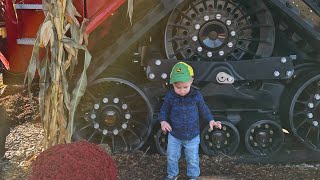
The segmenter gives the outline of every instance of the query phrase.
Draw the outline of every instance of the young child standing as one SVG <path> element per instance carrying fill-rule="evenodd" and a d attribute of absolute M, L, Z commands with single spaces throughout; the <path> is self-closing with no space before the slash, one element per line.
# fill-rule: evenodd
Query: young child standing
<path fill-rule="evenodd" d="M 200 130 L 199 121 L 200 118 L 208 121 L 210 128 L 216 127 L 221 129 L 221 122 L 213 120 L 213 117 L 203 98 L 203 97 L 199 91 L 191 88 L 193 81 L 194 72 L 191 66 L 183 62 L 177 62 L 172 69 L 170 76 L 170 82 L 173 86 L 175 90 L 168 91 L 164 99 L 164 102 L 160 110 L 159 119 L 162 131 L 169 132 L 168 138 L 167 155 L 167 180 L 177 179 L 179 171 L 178 163 L 181 156 L 181 148 L 184 147 L 184 151 L 187 164 L 187 175 L 190 180 L 197 180 L 200 174 L 199 159 Z"/>

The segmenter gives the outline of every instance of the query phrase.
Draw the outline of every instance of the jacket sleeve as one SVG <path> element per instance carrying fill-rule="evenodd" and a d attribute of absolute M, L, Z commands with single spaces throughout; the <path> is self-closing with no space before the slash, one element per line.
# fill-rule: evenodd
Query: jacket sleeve
<path fill-rule="evenodd" d="M 158 117 L 158 121 L 160 122 L 165 121 L 169 121 L 169 117 L 171 106 L 169 98 L 170 96 L 168 92 L 164 98 L 164 101 L 160 110 L 159 116 Z"/>
<path fill-rule="evenodd" d="M 206 104 L 202 95 L 198 90 L 197 94 L 198 104 L 199 113 L 201 118 L 209 122 L 209 121 L 213 120 L 213 115 L 212 115 L 210 110 Z"/>

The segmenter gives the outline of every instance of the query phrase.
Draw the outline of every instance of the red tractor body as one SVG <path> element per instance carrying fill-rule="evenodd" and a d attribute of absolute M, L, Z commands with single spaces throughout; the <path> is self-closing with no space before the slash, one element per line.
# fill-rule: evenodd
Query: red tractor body
<path fill-rule="evenodd" d="M 7 34 L 6 37 L 6 47 L 1 50 L 1 53 L 5 56 L 0 56 L 1 61 L 5 66 L 5 83 L 10 84 L 21 83 L 22 76 L 24 75 L 29 63 L 38 29 L 45 19 L 41 0 L 26 0 L 20 3 L 16 4 L 9 0 L 5 0 L 4 3 L 5 10 L 4 15 L 4 22 Z M 124 0 L 108 0 L 90 1 L 85 4 L 86 1 L 82 0 L 75 0 L 73 3 L 81 15 L 81 19 L 86 18 L 90 19 L 87 27 L 86 32 L 90 33 L 100 25 L 126 1 Z M 90 40 L 93 45 L 95 40 Z M 105 29 L 109 29 L 106 26 Z"/>

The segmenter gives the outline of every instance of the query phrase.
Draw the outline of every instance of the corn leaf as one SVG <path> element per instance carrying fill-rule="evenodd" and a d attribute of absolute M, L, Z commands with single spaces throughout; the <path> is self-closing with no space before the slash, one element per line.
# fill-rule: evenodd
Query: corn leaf
<path fill-rule="evenodd" d="M 87 84 L 87 78 L 86 71 L 90 64 L 91 60 L 91 56 L 87 49 L 85 49 L 85 57 L 84 68 L 79 80 L 77 82 L 76 86 L 73 91 L 72 93 L 72 97 L 70 105 L 69 117 L 68 132 L 73 132 L 74 129 L 73 128 L 74 117 L 77 106 L 80 101 L 81 98 L 84 94 Z M 70 134 L 67 139 L 68 140 L 72 139 L 71 138 L 71 134 Z"/>
<path fill-rule="evenodd" d="M 43 121 L 44 118 L 45 104 L 45 93 L 48 89 L 49 81 L 49 77 L 47 72 L 48 70 L 48 60 L 49 62 L 48 55 L 48 48 L 46 54 L 46 55 L 43 61 L 40 66 L 40 72 L 39 93 L 39 106 L 40 116 Z"/>
<path fill-rule="evenodd" d="M 31 59 L 30 59 L 28 67 L 26 71 L 24 82 L 25 85 L 27 81 L 28 86 L 29 96 L 30 96 L 30 100 L 32 99 L 31 86 L 32 82 L 34 78 L 37 67 L 39 64 L 39 57 L 40 45 L 39 47 L 40 41 L 40 34 L 41 28 L 43 24 L 40 27 L 40 28 L 37 33 L 37 37 L 35 42 L 34 47 L 32 51 Z M 47 15 L 44 21 L 45 22 L 49 18 Z"/>
<path fill-rule="evenodd" d="M 65 118 L 65 112 L 63 106 L 64 108 L 64 98 L 59 98 L 59 99 L 58 103 L 60 108 L 58 108 L 58 115 L 57 120 L 58 118 L 57 125 L 57 130 L 58 130 L 56 135 L 57 137 L 58 144 L 62 144 L 66 143 L 66 142 L 65 138 L 67 134 L 66 131 L 67 122 L 67 118 Z M 64 91 L 60 85 L 59 90 L 59 94 L 60 94 Z"/>
<path fill-rule="evenodd" d="M 128 0 L 128 6 L 127 13 L 129 17 L 130 21 L 131 25 L 132 24 L 133 10 L 133 0 Z"/>
<path fill-rule="evenodd" d="M 47 46 L 47 45 L 50 40 L 50 45 L 52 46 L 54 42 L 54 38 L 52 22 L 50 21 L 46 21 L 42 26 L 40 30 L 40 47 L 43 47 Z"/>
<path fill-rule="evenodd" d="M 66 8 L 67 14 L 73 22 L 74 23 L 79 27 L 80 25 L 79 21 L 77 20 L 76 16 L 79 17 L 81 17 L 81 15 L 79 14 L 74 6 L 71 1 L 67 1 Z M 70 21 L 69 23 L 71 23 Z"/>
<path fill-rule="evenodd" d="M 68 54 L 73 55 L 71 56 L 76 56 L 76 49 L 72 47 L 67 43 L 62 44 L 64 45 L 64 47 Z"/>
<path fill-rule="evenodd" d="M 63 90 L 64 102 L 67 109 L 70 110 L 70 99 L 69 88 L 68 81 L 66 75 L 65 69 L 63 68 L 61 69 L 62 75 L 62 82 Z"/>
<path fill-rule="evenodd" d="M 46 93 L 45 99 L 44 103 L 45 101 L 44 107 L 45 111 L 43 119 L 42 119 L 44 131 L 44 145 L 43 143 L 44 149 L 46 149 L 48 148 L 48 142 L 50 138 L 49 136 L 50 128 L 50 116 L 51 108 L 50 110 L 51 98 L 51 91 L 48 90 Z M 47 89 L 51 89 L 51 87 L 50 87 Z"/>

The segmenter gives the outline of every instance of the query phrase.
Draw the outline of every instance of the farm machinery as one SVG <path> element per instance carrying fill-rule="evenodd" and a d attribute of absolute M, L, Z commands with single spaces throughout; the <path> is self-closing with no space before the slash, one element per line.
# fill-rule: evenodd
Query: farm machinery
<path fill-rule="evenodd" d="M 90 34 L 88 47 L 93 56 L 92 62 L 87 73 L 89 80 L 86 92 L 78 106 L 76 124 L 73 135 L 74 139 L 85 139 L 96 144 L 108 144 L 115 153 L 135 151 L 143 147 L 152 138 L 160 154 L 165 154 L 167 140 L 166 136 L 159 128 L 157 117 L 165 92 L 172 87 L 168 83 L 171 68 L 177 61 L 185 61 L 193 67 L 195 72 L 194 88 L 200 90 L 216 119 L 222 122 L 222 129 L 210 130 L 206 123 L 201 122 L 201 148 L 208 156 L 220 153 L 233 154 L 243 145 L 250 153 L 257 156 L 271 155 L 280 150 L 283 145 L 286 132 L 293 136 L 307 148 L 320 152 L 320 72 L 319 68 L 320 16 L 320 1 L 314 0 L 135 0 L 132 24 L 127 16 L 127 4 L 125 0 L 101 0 L 97 1 L 73 0 L 74 4 L 81 16 L 89 19 L 85 32 Z M 3 69 L 3 80 L 5 84 L 13 84 L 22 83 L 30 59 L 38 28 L 44 19 L 42 2 L 38 0 L 11 1 L 3 0 L 1 26 L 8 32 L 2 38 L 1 46 Z"/>

